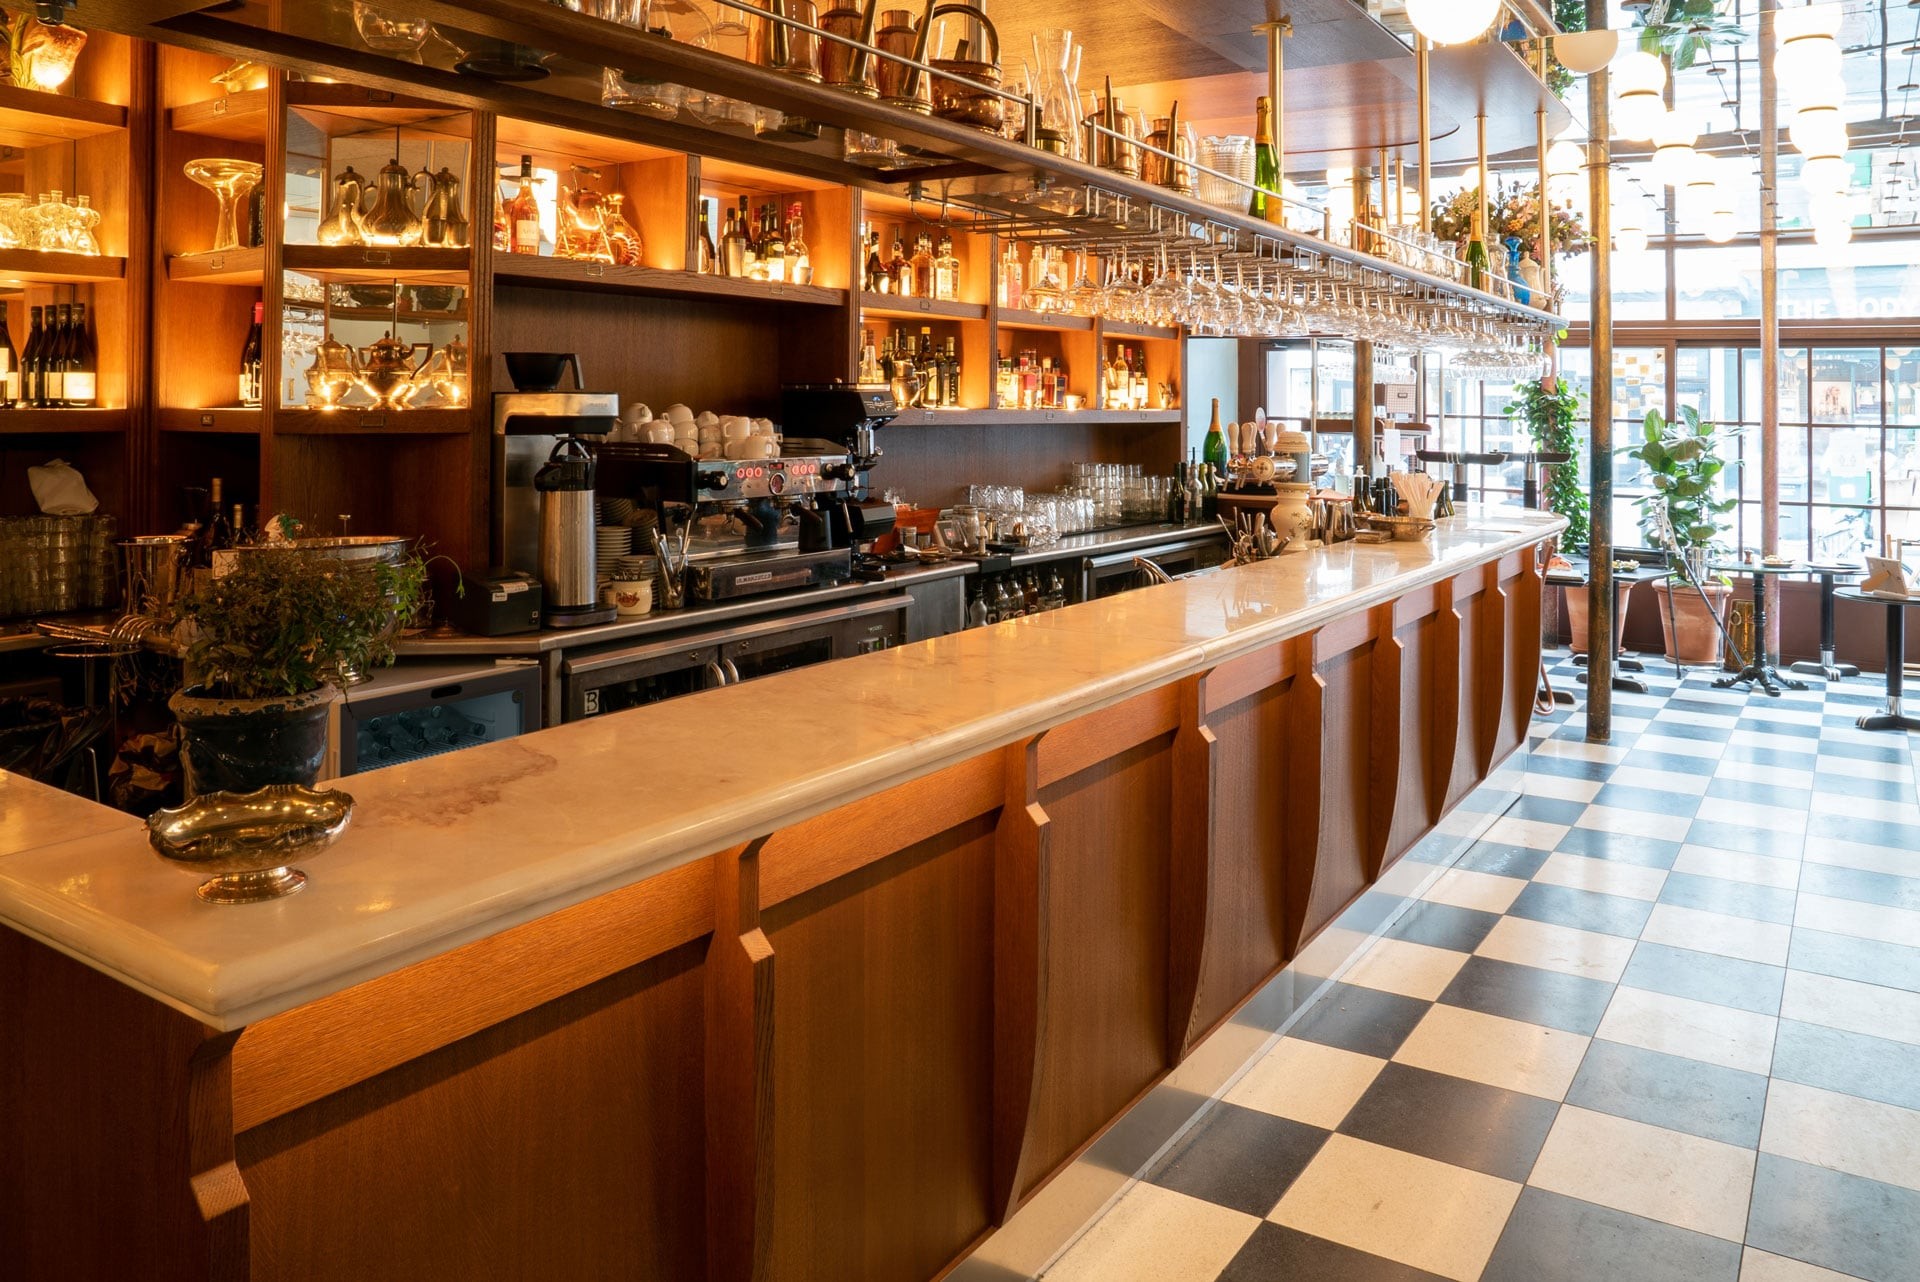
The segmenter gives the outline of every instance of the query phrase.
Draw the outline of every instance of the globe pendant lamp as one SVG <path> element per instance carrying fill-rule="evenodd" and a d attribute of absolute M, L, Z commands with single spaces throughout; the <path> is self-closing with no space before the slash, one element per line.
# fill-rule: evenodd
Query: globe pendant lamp
<path fill-rule="evenodd" d="M 1725 244 L 1732 240 L 1737 233 L 1737 217 L 1731 209 L 1717 209 L 1709 215 L 1704 233 L 1707 240 L 1714 244 Z"/>
<path fill-rule="evenodd" d="M 1438 45 L 1456 45 L 1474 40 L 1490 27 L 1501 10 L 1501 0 L 1407 0 L 1406 10 L 1409 21 L 1419 34 Z"/>
<path fill-rule="evenodd" d="M 1566 139 L 1562 139 L 1553 143 L 1547 152 L 1547 167 L 1550 178 L 1578 174 L 1586 165 L 1586 152 L 1579 144 Z"/>
<path fill-rule="evenodd" d="M 1630 208 L 1616 211 L 1613 233 L 1615 251 L 1632 255 L 1643 252 L 1648 248 L 1649 236 L 1644 224 L 1644 216 Z"/>
<path fill-rule="evenodd" d="M 1814 228 L 1815 243 L 1824 248 L 1836 248 L 1849 244 L 1853 238 L 1853 229 L 1850 222 L 1832 222 L 1820 224 Z"/>
<path fill-rule="evenodd" d="M 1611 77 L 1617 94 L 1613 116 L 1614 132 L 1623 139 L 1645 141 L 1652 139 L 1654 130 L 1667 112 L 1663 97 L 1667 77 L 1665 67 L 1659 58 L 1640 50 L 1622 56 L 1614 65 Z"/>
<path fill-rule="evenodd" d="M 1824 151 L 1805 155 L 1800 180 L 1807 191 L 1816 194 L 1836 194 L 1848 192 L 1851 187 L 1852 171 L 1843 154 Z"/>
<path fill-rule="evenodd" d="M 1777 49 L 1774 64 L 1776 75 L 1791 97 L 1796 95 L 1794 87 L 1839 78 L 1842 54 L 1836 38 L 1843 15 L 1838 4 L 1824 4 L 1781 10 L 1776 16 Z"/>
<path fill-rule="evenodd" d="M 1712 155 L 1698 154 L 1680 191 L 1680 207 L 1687 221 L 1707 221 L 1715 210 L 1723 203 L 1719 187 L 1719 162 Z"/>
<path fill-rule="evenodd" d="M 1655 129 L 1653 136 L 1654 150 L 1651 165 L 1653 176 L 1667 187 L 1684 188 L 1690 179 L 1699 156 L 1693 147 L 1698 137 L 1697 131 L 1677 113 L 1669 112 Z"/>
<path fill-rule="evenodd" d="M 1848 131 L 1839 108 L 1824 103 L 1802 107 L 1797 113 L 1789 131 L 1791 144 L 1804 155 L 1810 156 L 1819 154 L 1836 155 L 1844 154 L 1849 144 Z"/>

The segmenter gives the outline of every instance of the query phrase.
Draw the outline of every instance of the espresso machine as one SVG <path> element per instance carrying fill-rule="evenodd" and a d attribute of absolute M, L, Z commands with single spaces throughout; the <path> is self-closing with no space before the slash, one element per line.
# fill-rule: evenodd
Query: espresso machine
<path fill-rule="evenodd" d="M 598 604 L 594 558 L 594 472 L 588 444 L 609 434 L 619 422 L 618 394 L 585 391 L 578 359 L 574 354 L 510 352 L 503 355 L 516 391 L 493 396 L 491 559 L 496 570 L 539 574 L 544 592 L 543 621 L 550 627 L 580 627 L 613 620 L 614 609 Z M 558 391 L 561 376 L 571 368 L 574 391 Z M 538 483 L 544 470 L 547 484 Z"/>
<path fill-rule="evenodd" d="M 882 456 L 876 433 L 901 413 L 901 404 L 887 385 L 818 384 L 789 384 L 783 387 L 783 414 L 789 439 L 796 435 L 813 444 L 822 444 L 845 455 L 851 472 L 847 491 L 822 505 L 825 529 L 811 532 L 802 522 L 802 547 L 809 537 L 823 540 L 826 547 L 851 549 L 855 577 L 884 578 L 884 568 L 863 551 L 876 540 L 893 530 L 897 514 L 892 504 L 872 499 L 870 474 Z"/>

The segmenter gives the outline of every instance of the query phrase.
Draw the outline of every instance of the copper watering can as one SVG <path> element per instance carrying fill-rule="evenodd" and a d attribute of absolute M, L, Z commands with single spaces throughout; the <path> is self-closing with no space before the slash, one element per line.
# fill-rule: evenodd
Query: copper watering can
<path fill-rule="evenodd" d="M 1182 127 L 1178 114 L 1178 102 L 1174 101 L 1166 117 L 1155 118 L 1147 146 L 1159 150 L 1143 152 L 1140 177 L 1143 181 L 1187 195 L 1192 194 L 1193 188 L 1191 165 L 1195 158 L 1195 144 L 1191 125 Z M 1157 152 L 1171 153 L 1171 157 Z"/>
<path fill-rule="evenodd" d="M 834 41 L 821 41 L 820 70 L 825 83 L 838 89 L 868 97 L 878 97 L 878 92 L 871 54 L 865 49 L 859 49 Z M 838 0 L 834 7 L 821 17 L 819 24 L 823 31 L 868 45 L 872 44 L 879 11 L 879 0 L 870 0 L 864 12 L 855 0 Z"/>
<path fill-rule="evenodd" d="M 925 27 L 944 17 L 961 16 L 979 25 L 991 43 L 990 55 L 984 60 L 971 57 L 970 41 L 962 39 L 956 45 L 953 58 L 933 58 L 930 64 L 950 74 L 997 90 L 1001 83 L 1000 40 L 996 27 L 982 10 L 972 3 L 939 3 L 930 10 Z M 1005 101 L 999 94 L 945 76 L 934 76 L 932 86 L 933 115 L 999 134 L 1005 120 Z"/>
<path fill-rule="evenodd" d="M 932 19 L 937 0 L 929 0 L 917 28 L 910 11 L 902 9 L 886 10 L 881 16 L 876 48 L 919 63 L 925 63 L 933 24 Z M 932 112 L 932 97 L 926 76 L 919 67 L 884 59 L 876 59 L 876 78 L 880 97 L 891 105 L 925 114 Z"/>
<path fill-rule="evenodd" d="M 819 25 L 814 0 L 764 0 L 770 18 L 755 20 L 759 29 L 758 62 L 769 68 L 816 84 L 822 80 L 820 37 L 812 31 L 776 20 L 784 17 L 809 27 Z"/>
<path fill-rule="evenodd" d="M 1137 124 L 1113 95 L 1110 76 L 1105 79 L 1104 96 L 1099 100 L 1097 110 L 1086 118 L 1086 155 L 1097 167 L 1129 177 L 1139 177 L 1141 155 L 1137 145 Z"/>

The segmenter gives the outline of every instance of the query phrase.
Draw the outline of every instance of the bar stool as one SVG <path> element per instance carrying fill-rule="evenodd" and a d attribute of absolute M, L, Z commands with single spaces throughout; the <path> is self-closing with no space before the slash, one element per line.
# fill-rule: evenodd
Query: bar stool
<path fill-rule="evenodd" d="M 1808 563 L 1808 570 L 1819 578 L 1821 590 L 1820 607 L 1820 658 L 1818 662 L 1801 661 L 1790 665 L 1793 672 L 1810 675 L 1822 676 L 1830 682 L 1861 675 L 1857 665 L 1836 663 L 1836 626 L 1835 593 L 1837 580 L 1842 577 L 1857 577 L 1865 573 L 1864 567 L 1856 565 Z"/>
<path fill-rule="evenodd" d="M 1886 608 L 1886 679 L 1887 707 L 1879 713 L 1862 716 L 1856 723 L 1859 729 L 1874 731 L 1890 730 L 1907 731 L 1920 730 L 1920 718 L 1905 714 L 1902 706 L 1905 653 L 1905 610 L 1920 605 L 1920 596 L 1902 598 L 1876 595 L 1853 589 L 1841 589 L 1834 594 L 1840 599 L 1881 605 Z"/>

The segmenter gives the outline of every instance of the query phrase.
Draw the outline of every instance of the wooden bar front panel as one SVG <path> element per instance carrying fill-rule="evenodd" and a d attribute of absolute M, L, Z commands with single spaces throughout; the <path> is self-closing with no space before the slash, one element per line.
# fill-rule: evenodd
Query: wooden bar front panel
<path fill-rule="evenodd" d="M 1529 549 L 811 819 L 229 1034 L 211 1033 L 18 935 L 0 934 L 0 1081 L 11 1099 L 0 1125 L 0 1276 L 60 1257 L 74 1279 L 130 1276 L 86 1226 L 111 1213 L 140 1225 L 142 1277 L 344 1281 L 521 1276 L 797 1282 L 936 1278 L 1079 1152 L 1525 741 L 1538 649 L 1539 583 Z M 85 1107 L 104 1124 L 49 1131 L 42 1119 Z M 145 1093 L 111 1090 L 104 1066 Z M 71 1009 L 97 1012 L 77 1036 Z"/>

